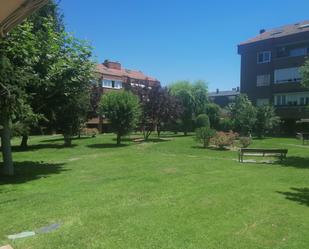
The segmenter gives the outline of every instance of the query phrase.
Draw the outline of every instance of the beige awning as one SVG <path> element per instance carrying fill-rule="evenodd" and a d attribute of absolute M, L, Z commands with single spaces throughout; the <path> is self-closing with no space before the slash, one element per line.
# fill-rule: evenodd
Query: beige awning
<path fill-rule="evenodd" d="M 2 37 L 13 28 L 21 22 L 29 15 L 49 2 L 47 1 L 49 0 L 0 0 L 0 36 Z"/>

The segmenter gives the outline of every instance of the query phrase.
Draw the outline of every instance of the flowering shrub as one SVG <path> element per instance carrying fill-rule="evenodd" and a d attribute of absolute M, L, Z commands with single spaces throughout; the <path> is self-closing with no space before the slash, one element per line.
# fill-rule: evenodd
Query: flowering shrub
<path fill-rule="evenodd" d="M 99 133 L 98 129 L 94 128 L 82 128 L 80 134 L 83 135 L 87 136 L 96 137 L 96 135 L 100 134 Z"/>
<path fill-rule="evenodd" d="M 235 140 L 238 136 L 238 133 L 235 133 L 231 131 L 229 132 L 216 132 L 216 134 L 211 139 L 211 143 L 220 149 L 222 149 L 226 147 L 232 146 L 233 145 Z"/>
<path fill-rule="evenodd" d="M 240 137 L 239 140 L 240 144 L 242 148 L 247 148 L 252 142 L 252 138 L 250 137 Z"/>

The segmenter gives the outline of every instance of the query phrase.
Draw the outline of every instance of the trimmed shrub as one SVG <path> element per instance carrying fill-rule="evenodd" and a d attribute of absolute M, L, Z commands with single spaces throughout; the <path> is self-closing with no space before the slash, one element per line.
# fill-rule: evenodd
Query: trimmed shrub
<path fill-rule="evenodd" d="M 242 148 L 247 148 L 252 142 L 252 138 L 250 137 L 240 137 L 239 140 L 240 144 Z"/>
<path fill-rule="evenodd" d="M 197 116 L 196 121 L 196 128 L 206 127 L 210 127 L 210 122 L 209 118 L 207 114 L 201 114 Z"/>
<path fill-rule="evenodd" d="M 216 147 L 220 149 L 225 149 L 223 148 L 231 146 L 233 145 L 235 140 L 238 136 L 238 133 L 235 133 L 231 131 L 229 132 L 216 132 L 216 133 L 212 139 L 211 137 L 211 143 L 216 146 Z"/>
<path fill-rule="evenodd" d="M 230 131 L 234 129 L 234 122 L 229 118 L 222 118 L 221 120 L 220 118 L 219 126 L 219 130 L 222 131 L 226 132 Z"/>
<path fill-rule="evenodd" d="M 211 129 L 208 127 L 199 127 L 201 128 L 197 128 L 195 132 L 196 136 L 196 140 L 202 144 L 204 148 L 208 147 L 211 137 L 214 136 L 215 132 L 215 130 Z"/>

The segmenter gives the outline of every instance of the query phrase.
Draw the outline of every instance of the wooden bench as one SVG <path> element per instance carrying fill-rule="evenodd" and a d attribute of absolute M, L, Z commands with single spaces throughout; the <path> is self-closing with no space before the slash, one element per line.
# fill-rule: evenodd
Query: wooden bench
<path fill-rule="evenodd" d="M 239 151 L 239 162 L 243 162 L 243 157 L 246 156 L 261 156 L 266 157 L 264 156 L 273 157 L 279 157 L 281 161 L 282 160 L 285 158 L 286 158 L 286 153 L 287 155 L 288 151 L 287 149 L 268 149 L 250 148 L 241 148 Z"/>
<path fill-rule="evenodd" d="M 301 140 L 302 140 L 303 145 L 308 144 L 309 138 L 309 133 L 297 133 L 296 137 L 300 139 Z"/>

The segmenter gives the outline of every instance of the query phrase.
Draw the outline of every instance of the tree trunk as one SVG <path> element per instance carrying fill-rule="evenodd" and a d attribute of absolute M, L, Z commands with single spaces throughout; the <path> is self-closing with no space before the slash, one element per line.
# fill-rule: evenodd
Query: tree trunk
<path fill-rule="evenodd" d="M 20 146 L 22 149 L 27 149 L 28 147 L 28 135 L 24 135 L 23 134 L 22 139 Z"/>
<path fill-rule="evenodd" d="M 10 120 L 8 114 L 5 112 L 1 114 L 3 115 L 2 119 L 2 124 L 3 128 L 1 134 L 2 153 L 3 159 L 3 174 L 6 175 L 10 175 L 10 176 L 14 175 L 14 169 L 12 156 L 11 145 L 11 137 L 10 124 Z"/>
<path fill-rule="evenodd" d="M 157 137 L 160 138 L 161 130 L 158 129 L 157 132 Z"/>
<path fill-rule="evenodd" d="M 207 146 L 207 141 L 205 139 L 203 142 L 203 148 L 206 148 Z"/>
<path fill-rule="evenodd" d="M 121 136 L 118 132 L 117 137 L 117 145 L 119 146 L 121 143 Z"/>
<path fill-rule="evenodd" d="M 187 136 L 187 131 L 184 131 L 184 136 Z"/>
<path fill-rule="evenodd" d="M 72 137 L 69 135 L 65 134 L 64 137 L 64 146 L 66 147 L 70 147 L 72 144 Z"/>

